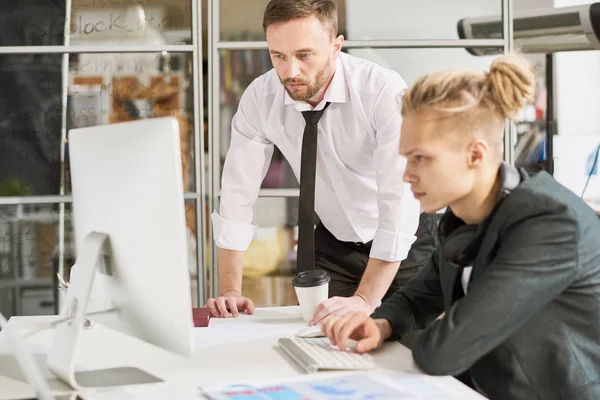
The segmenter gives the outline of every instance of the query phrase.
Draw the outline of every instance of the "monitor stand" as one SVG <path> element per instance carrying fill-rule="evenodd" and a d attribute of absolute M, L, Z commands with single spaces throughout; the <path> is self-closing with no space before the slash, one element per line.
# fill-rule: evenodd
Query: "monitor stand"
<path fill-rule="evenodd" d="M 134 367 L 124 367 L 96 370 L 76 371 L 75 364 L 78 340 L 83 328 L 95 276 L 98 271 L 112 277 L 113 271 L 110 254 L 110 241 L 107 234 L 92 231 L 85 239 L 80 254 L 77 259 L 77 280 L 69 286 L 59 318 L 65 320 L 56 327 L 55 335 L 47 359 L 49 370 L 76 390 L 81 388 L 98 387 L 107 387 L 162 382 L 161 379 Z"/>

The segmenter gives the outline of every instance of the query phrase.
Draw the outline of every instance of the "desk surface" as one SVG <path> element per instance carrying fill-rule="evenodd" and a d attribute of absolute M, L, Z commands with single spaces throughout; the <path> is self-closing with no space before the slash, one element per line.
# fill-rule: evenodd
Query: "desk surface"
<path fill-rule="evenodd" d="M 282 356 L 277 346 L 277 340 L 283 336 L 291 336 L 306 325 L 302 320 L 297 307 L 258 308 L 253 316 L 243 315 L 235 319 L 211 319 L 209 328 L 194 328 L 196 347 L 194 355 L 188 359 L 170 353 L 145 342 L 99 325 L 83 332 L 77 362 L 82 369 L 89 370 L 127 366 L 137 367 L 166 381 L 152 390 L 152 398 L 163 398 L 167 392 L 172 399 L 199 398 L 199 386 L 209 384 L 231 384 L 245 382 L 287 380 L 306 376 Z M 11 353 L 10 346 L 0 331 L 0 399 L 10 399 L 26 398 L 32 394 Z M 409 349 L 398 343 L 385 343 L 381 349 L 373 353 L 374 359 L 380 371 L 418 372 Z M 42 366 L 55 331 L 47 329 L 26 337 L 26 341 Z M 32 332 L 39 324 L 54 320 L 54 316 L 42 317 L 12 317 L 8 323 L 22 335 Z M 456 390 L 464 391 L 464 399 L 483 399 L 479 395 L 451 377 L 444 377 L 444 383 Z M 52 388 L 59 393 L 69 393 L 69 388 L 43 368 Z M 104 390 L 90 398 L 106 398 L 108 392 Z M 334 372 L 327 372 L 317 374 L 323 376 L 339 374 Z M 143 388 L 137 386 L 135 390 L 141 392 Z M 142 398 L 151 398 L 146 394 Z"/>

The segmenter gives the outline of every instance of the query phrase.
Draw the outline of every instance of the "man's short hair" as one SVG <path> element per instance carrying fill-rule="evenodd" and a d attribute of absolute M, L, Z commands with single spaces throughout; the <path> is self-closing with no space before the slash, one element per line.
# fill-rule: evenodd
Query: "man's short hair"
<path fill-rule="evenodd" d="M 337 3 L 333 0 L 271 0 L 266 7 L 263 18 L 263 28 L 265 32 L 270 25 L 277 23 L 308 17 L 313 15 L 317 17 L 322 24 L 331 31 L 332 37 L 336 37 L 338 32 L 338 12 Z"/>

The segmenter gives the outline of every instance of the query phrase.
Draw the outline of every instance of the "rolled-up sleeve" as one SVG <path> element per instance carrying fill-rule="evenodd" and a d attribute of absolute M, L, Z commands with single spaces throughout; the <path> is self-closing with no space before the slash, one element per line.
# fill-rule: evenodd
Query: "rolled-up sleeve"
<path fill-rule="evenodd" d="M 266 175 L 273 152 L 273 145 L 266 137 L 261 128 L 255 84 L 251 84 L 242 95 L 237 111 L 232 120 L 231 131 L 231 142 L 225 160 L 222 176 L 219 211 L 214 211 L 211 217 L 213 227 L 215 244 L 221 248 L 232 250 L 246 251 L 256 232 L 256 227 L 253 221 L 253 208 L 257 199 L 261 183 Z"/>
<path fill-rule="evenodd" d="M 398 74 L 383 87 L 377 102 L 374 124 L 376 133 L 377 147 L 375 155 L 376 165 L 376 178 L 378 190 L 377 199 L 379 213 L 378 218 L 378 226 L 373 240 L 370 257 L 392 262 L 404 260 L 416 238 L 415 234 L 417 230 L 421 211 L 419 202 L 415 199 L 410 190 L 410 185 L 402 181 L 406 165 L 406 159 L 399 155 L 400 128 L 402 121 L 400 100 L 402 92 L 407 86 Z"/>

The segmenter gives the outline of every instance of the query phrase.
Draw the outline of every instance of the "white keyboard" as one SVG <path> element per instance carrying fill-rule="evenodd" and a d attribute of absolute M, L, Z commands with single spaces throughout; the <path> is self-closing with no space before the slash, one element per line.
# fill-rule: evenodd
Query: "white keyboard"
<path fill-rule="evenodd" d="M 279 339 L 279 346 L 288 356 L 294 360 L 305 373 L 314 373 L 320 370 L 360 370 L 371 369 L 375 367 L 374 363 L 371 356 L 367 354 L 358 354 L 352 350 L 342 351 L 332 346 L 329 338 L 294 338 L 283 338 Z"/>

